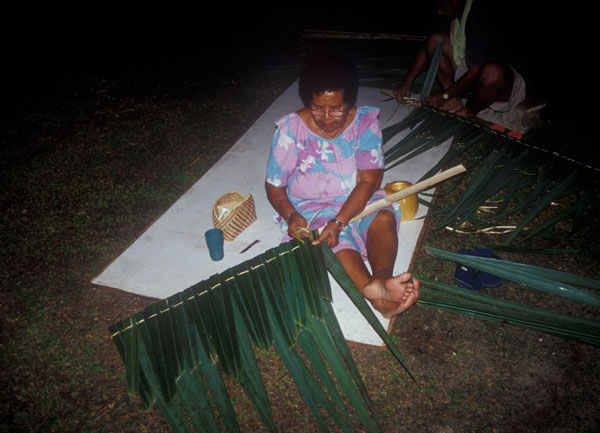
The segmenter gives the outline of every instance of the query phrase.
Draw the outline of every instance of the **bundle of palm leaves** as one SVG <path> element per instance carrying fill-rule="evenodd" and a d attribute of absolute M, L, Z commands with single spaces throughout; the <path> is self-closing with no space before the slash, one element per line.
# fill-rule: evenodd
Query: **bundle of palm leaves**
<path fill-rule="evenodd" d="M 403 366 L 402 357 L 328 246 L 312 246 L 295 240 L 270 250 L 250 260 L 152 305 L 130 318 L 114 325 L 110 329 L 114 341 L 126 366 L 126 375 L 129 392 L 140 396 L 148 407 L 155 402 L 176 432 L 187 432 L 192 427 L 199 432 L 220 432 L 219 418 L 226 431 L 240 431 L 235 414 L 220 372 L 235 379 L 252 402 L 269 430 L 276 431 L 271 415 L 268 396 L 260 375 L 253 348 L 275 348 L 294 380 L 298 390 L 320 427 L 327 432 L 327 421 L 320 410 L 324 410 L 344 432 L 355 431 L 348 409 L 343 402 L 344 398 L 349 401 L 360 422 L 371 432 L 377 431 L 377 422 L 366 388 L 361 379 L 332 309 L 330 288 L 327 270 L 335 277 Z"/>
<path fill-rule="evenodd" d="M 600 321 L 561 313 L 546 309 L 529 306 L 516 302 L 475 292 L 422 277 L 418 277 L 421 282 L 421 297 L 418 304 L 446 311 L 518 326 L 597 346 L 600 346 Z M 436 258 L 450 261 L 501 277 L 561 297 L 596 308 L 600 307 L 600 296 L 590 291 L 577 288 L 577 286 L 600 291 L 600 281 L 550 269 L 492 258 L 477 257 L 458 254 L 425 246 L 426 251 Z"/>
<path fill-rule="evenodd" d="M 377 417 L 331 306 L 331 294 L 327 272 L 330 272 L 411 377 L 397 349 L 329 247 L 293 240 L 148 307 L 143 311 L 110 327 L 112 337 L 125 364 L 128 390 L 141 398 L 148 407 L 156 404 L 176 432 L 196 432 L 240 431 L 236 415 L 221 373 L 234 378 L 241 386 L 270 431 L 276 431 L 267 394 L 254 353 L 255 348 L 275 348 L 296 384 L 298 390 L 321 429 L 327 432 L 328 422 L 323 413 L 345 432 L 356 431 L 350 414 L 352 410 L 368 431 L 378 431 Z M 600 345 L 600 322 L 528 306 L 418 277 L 422 283 L 419 305 L 523 327 L 594 345 Z M 600 290 L 600 281 L 578 277 L 570 274 L 492 259 L 465 256 L 425 247 L 435 257 L 454 261 L 518 281 L 549 292 L 598 307 L 600 296 L 569 287 L 569 283 Z M 343 401 L 350 402 L 351 410 Z"/>
<path fill-rule="evenodd" d="M 461 187 L 464 192 L 449 206 L 443 209 L 437 208 L 429 216 L 443 214 L 444 218 L 439 225 L 458 232 L 469 233 L 504 230 L 507 234 L 504 245 L 521 243 L 563 220 L 571 219 L 572 232 L 585 228 L 593 228 L 587 239 L 590 244 L 600 233 L 600 226 L 595 224 L 600 216 L 600 201 L 598 197 L 600 170 L 506 136 L 497 133 L 476 123 L 433 108 L 422 107 L 416 109 L 400 123 L 383 129 L 384 140 L 389 140 L 400 131 L 412 127 L 409 133 L 395 145 L 386 150 L 386 162 L 389 168 L 406 161 L 448 139 L 453 138 L 450 148 L 444 157 L 423 176 L 425 178 L 440 170 L 451 161 L 463 157 L 468 173 L 455 181 L 443 194 L 449 194 Z M 558 211 L 549 211 L 550 207 L 557 204 Z"/>

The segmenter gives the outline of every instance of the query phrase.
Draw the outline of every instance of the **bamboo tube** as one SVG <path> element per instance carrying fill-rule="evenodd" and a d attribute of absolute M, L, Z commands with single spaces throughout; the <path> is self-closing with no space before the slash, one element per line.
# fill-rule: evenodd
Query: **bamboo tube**
<path fill-rule="evenodd" d="M 436 184 L 466 171 L 466 168 L 461 164 L 444 171 L 404 189 L 379 200 L 365 207 L 361 213 L 351 219 L 348 224 L 358 220 L 394 202 L 402 199 L 410 195 L 418 193 L 431 187 Z M 324 226 L 316 230 L 320 234 L 324 228 Z M 300 228 L 299 230 L 310 232 L 305 228 Z"/>
<path fill-rule="evenodd" d="M 348 223 L 351 223 L 364 217 L 394 202 L 413 194 L 420 192 L 429 188 L 436 184 L 461 173 L 465 172 L 466 168 L 461 164 L 444 171 L 404 189 L 379 200 L 365 207 L 365 209 L 358 215 L 352 218 Z"/>

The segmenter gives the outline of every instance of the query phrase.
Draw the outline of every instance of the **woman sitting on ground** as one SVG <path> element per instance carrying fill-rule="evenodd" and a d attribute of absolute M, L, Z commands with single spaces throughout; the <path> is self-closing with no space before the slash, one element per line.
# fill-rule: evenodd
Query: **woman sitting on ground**
<path fill-rule="evenodd" d="M 381 131 L 378 119 L 379 109 L 366 106 L 355 107 L 358 89 L 358 77 L 356 68 L 351 62 L 338 58 L 313 58 L 302 72 L 299 82 L 299 93 L 305 107 L 278 120 L 268 163 L 265 186 L 268 198 L 277 213 L 276 220 L 288 236 L 308 237 L 308 233 L 298 229 L 307 227 L 307 221 L 311 221 L 311 230 L 323 227 L 321 234 L 313 243 L 325 242 L 331 247 L 357 287 L 382 315 L 389 317 L 405 311 L 417 301 L 419 294 L 419 282 L 406 273 L 394 276 L 393 272 L 398 246 L 397 228 L 400 221 L 400 207 L 395 203 L 348 225 L 351 219 L 362 211 L 366 205 L 385 196 L 385 192 L 380 188 L 384 169 Z M 364 262 L 365 258 L 370 262 L 371 274 Z"/>

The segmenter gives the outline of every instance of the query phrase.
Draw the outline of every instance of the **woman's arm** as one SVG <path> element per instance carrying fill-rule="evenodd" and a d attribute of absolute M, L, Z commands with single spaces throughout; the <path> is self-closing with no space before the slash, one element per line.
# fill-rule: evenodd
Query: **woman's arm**
<path fill-rule="evenodd" d="M 296 230 L 300 227 L 307 227 L 307 222 L 295 208 L 287 195 L 287 186 L 277 187 L 265 181 L 265 187 L 268 200 L 281 217 L 288 223 L 288 233 L 290 236 L 294 236 Z M 308 233 L 302 232 L 295 235 L 301 237 L 308 237 Z"/>
<path fill-rule="evenodd" d="M 379 189 L 383 178 L 383 169 L 373 169 L 363 170 L 359 169 L 357 172 L 357 179 L 356 184 L 338 213 L 336 219 L 345 226 L 352 218 L 360 213 L 365 207 L 367 203 L 377 189 Z M 338 237 L 342 227 L 333 222 L 329 222 L 325 227 L 318 238 L 312 243 L 316 245 L 325 240 L 330 247 L 335 247 L 338 243 Z"/>

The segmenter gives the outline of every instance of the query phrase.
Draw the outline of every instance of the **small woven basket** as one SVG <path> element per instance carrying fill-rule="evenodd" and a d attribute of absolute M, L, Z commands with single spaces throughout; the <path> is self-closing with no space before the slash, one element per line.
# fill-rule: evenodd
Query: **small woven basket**
<path fill-rule="evenodd" d="M 230 192 L 223 195 L 217 199 L 213 208 L 212 217 L 214 227 L 222 230 L 226 241 L 232 241 L 245 229 L 249 226 L 257 219 L 254 200 L 250 193 L 247 198 L 238 192 Z"/>

